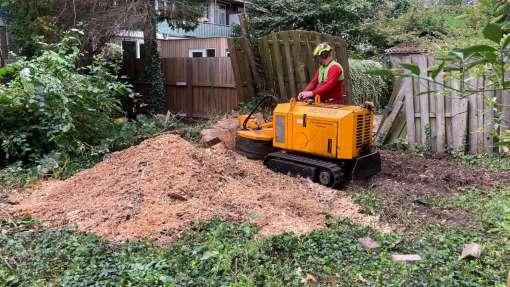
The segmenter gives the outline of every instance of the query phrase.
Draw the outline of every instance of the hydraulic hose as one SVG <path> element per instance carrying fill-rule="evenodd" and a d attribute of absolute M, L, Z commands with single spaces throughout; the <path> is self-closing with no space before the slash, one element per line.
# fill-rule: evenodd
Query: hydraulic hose
<path fill-rule="evenodd" d="M 266 95 L 268 96 L 264 96 L 250 112 L 248 116 L 244 121 L 242 126 L 242 130 L 246 130 L 247 129 L 246 126 L 248 122 L 251 117 L 258 109 L 263 103 L 269 99 L 271 99 L 275 101 L 277 104 L 279 101 L 280 100 L 276 97 L 272 95 Z"/>

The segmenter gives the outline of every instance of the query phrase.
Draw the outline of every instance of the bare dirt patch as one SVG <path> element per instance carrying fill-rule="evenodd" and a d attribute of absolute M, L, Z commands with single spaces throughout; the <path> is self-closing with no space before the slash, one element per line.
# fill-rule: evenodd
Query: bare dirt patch
<path fill-rule="evenodd" d="M 325 226 L 325 213 L 346 217 L 356 222 L 378 227 L 376 218 L 358 212 L 359 206 L 355 204 L 343 192 L 323 187 L 309 181 L 290 177 L 269 171 L 259 162 L 249 160 L 220 146 L 207 149 L 196 147 L 176 135 L 166 134 L 149 140 L 123 151 L 114 153 L 93 168 L 85 170 L 64 181 L 47 181 L 20 200 L 14 209 L 21 214 L 28 214 L 45 222 L 51 226 L 74 225 L 80 230 L 94 232 L 116 241 L 145 238 L 153 239 L 160 243 L 169 242 L 199 220 L 207 220 L 218 217 L 234 221 L 250 220 L 259 226 L 261 236 L 289 231 L 304 233 Z"/>
<path fill-rule="evenodd" d="M 349 186 L 348 191 L 353 194 L 362 194 L 372 190 L 377 196 L 382 212 L 381 219 L 386 222 L 397 225 L 401 224 L 408 227 L 414 223 L 406 222 L 407 214 L 412 213 L 416 218 L 415 224 L 422 224 L 431 220 L 438 220 L 445 223 L 466 226 L 476 226 L 476 220 L 465 209 L 447 210 L 443 209 L 436 201 L 459 195 L 458 187 L 465 187 L 492 188 L 498 186 L 510 186 L 510 171 L 494 170 L 477 167 L 467 167 L 448 157 L 429 159 L 403 151 L 387 150 L 382 150 L 382 172 L 371 179 L 364 182 L 358 182 Z"/>

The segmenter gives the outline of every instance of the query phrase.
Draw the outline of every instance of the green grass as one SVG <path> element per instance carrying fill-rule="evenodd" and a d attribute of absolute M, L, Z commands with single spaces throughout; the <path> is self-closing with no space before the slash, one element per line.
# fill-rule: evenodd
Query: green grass
<path fill-rule="evenodd" d="M 495 170 L 510 170 L 510 156 L 507 154 L 493 154 L 471 155 L 457 155 L 453 154 L 454 158 L 459 162 L 467 166 L 479 167 L 483 167 Z"/>
<path fill-rule="evenodd" d="M 177 242 L 165 248 L 155 247 L 143 242 L 129 242 L 119 245 L 112 244 L 91 234 L 77 233 L 67 230 L 46 229 L 31 221 L 3 222 L 0 240 L 0 283 L 4 286 L 83 286 L 87 285 L 114 286 L 363 286 L 504 286 L 507 271 L 510 267 L 510 246 L 508 230 L 504 227 L 510 220 L 508 190 L 498 189 L 487 193 L 471 188 L 457 196 L 443 202 L 445 208 L 466 207 L 482 220 L 483 226 L 479 232 L 474 232 L 455 226 L 445 225 L 438 222 L 429 222 L 412 235 L 396 232 L 384 234 L 370 228 L 354 224 L 347 220 L 334 220 L 330 217 L 328 228 L 303 235 L 285 234 L 262 239 L 257 236 L 257 228 L 249 223 L 233 224 L 217 220 L 197 225 Z M 465 243 L 476 242 L 484 247 L 481 259 L 466 261 L 457 259 Z M 393 263 L 390 259 L 391 254 L 420 254 L 423 260 L 413 265 Z M 370 236 L 381 243 L 381 248 L 371 252 L 364 251 L 356 244 L 359 237 Z"/>

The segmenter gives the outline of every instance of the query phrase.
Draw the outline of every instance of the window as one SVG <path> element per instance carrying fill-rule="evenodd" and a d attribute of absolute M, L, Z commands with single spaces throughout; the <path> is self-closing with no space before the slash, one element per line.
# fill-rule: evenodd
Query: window
<path fill-rule="evenodd" d="M 215 19 L 214 23 L 217 24 L 222 25 L 226 25 L 226 15 L 227 17 L 226 9 L 226 5 L 224 4 L 217 4 L 215 8 L 215 12 L 214 13 Z"/>
<path fill-rule="evenodd" d="M 215 49 L 206 49 L 207 58 L 208 57 L 215 57 Z"/>
<path fill-rule="evenodd" d="M 203 56 L 203 51 L 194 51 L 196 52 L 191 52 L 191 57 L 194 58 L 202 58 Z"/>
<path fill-rule="evenodd" d="M 216 55 L 216 49 L 212 48 L 208 48 L 206 49 L 189 49 L 189 57 L 194 58 L 213 57 L 217 56 Z"/>

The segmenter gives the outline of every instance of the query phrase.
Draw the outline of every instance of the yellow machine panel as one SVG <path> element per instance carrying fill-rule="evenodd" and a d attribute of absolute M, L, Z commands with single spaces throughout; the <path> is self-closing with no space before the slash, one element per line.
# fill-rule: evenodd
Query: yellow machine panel
<path fill-rule="evenodd" d="M 298 102 L 278 104 L 274 111 L 273 118 L 273 125 L 274 131 L 273 146 L 279 148 L 287 150 L 311 154 L 324 157 L 342 159 L 352 159 L 357 157 L 366 149 L 370 147 L 371 141 L 371 133 L 373 122 L 373 113 L 365 108 L 354 106 L 338 105 L 316 104 L 310 104 Z"/>

